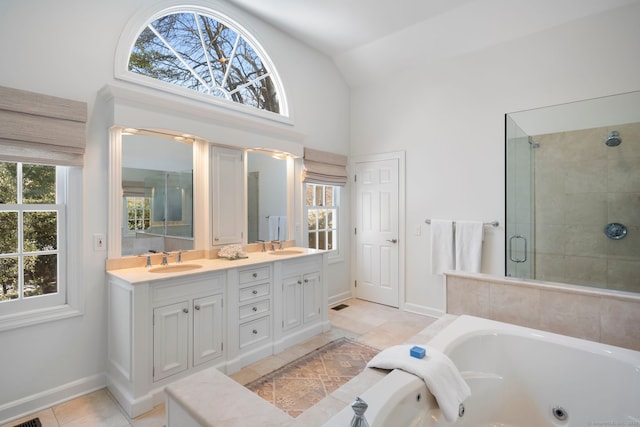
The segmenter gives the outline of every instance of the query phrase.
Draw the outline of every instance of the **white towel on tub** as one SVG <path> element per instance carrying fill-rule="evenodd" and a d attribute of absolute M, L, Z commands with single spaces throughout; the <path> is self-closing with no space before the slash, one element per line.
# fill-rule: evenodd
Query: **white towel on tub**
<path fill-rule="evenodd" d="M 415 375 L 423 379 L 428 389 L 434 396 L 445 419 L 450 422 L 454 422 L 458 419 L 459 405 L 472 394 L 469 387 L 452 361 L 443 353 L 428 346 L 419 345 L 427 350 L 424 358 L 420 359 L 410 356 L 410 349 L 415 345 L 396 345 L 388 348 L 379 353 L 366 365 L 371 368 L 391 369 L 400 369 Z"/>
<path fill-rule="evenodd" d="M 457 221 L 455 231 L 455 266 L 456 270 L 470 272 L 479 273 L 481 269 L 482 246 L 483 236 L 483 223 L 476 221 Z"/>
<path fill-rule="evenodd" d="M 445 271 L 454 269 L 454 257 L 453 220 L 443 220 L 433 219 L 431 222 L 431 264 L 432 274 L 441 274 Z"/>

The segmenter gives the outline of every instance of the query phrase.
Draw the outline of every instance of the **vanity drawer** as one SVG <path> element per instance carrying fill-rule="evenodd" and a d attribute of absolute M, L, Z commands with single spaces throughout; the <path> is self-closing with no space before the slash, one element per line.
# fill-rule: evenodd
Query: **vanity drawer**
<path fill-rule="evenodd" d="M 244 287 L 239 290 L 239 301 L 242 302 L 257 298 L 268 296 L 270 293 L 270 283 L 266 282 L 268 283 L 264 283 L 252 286 Z"/>
<path fill-rule="evenodd" d="M 270 316 L 265 316 L 265 317 L 248 322 L 240 326 L 239 331 L 239 344 L 241 348 L 255 344 L 270 337 Z"/>
<path fill-rule="evenodd" d="M 261 315 L 268 314 L 270 310 L 270 302 L 269 298 L 264 300 L 258 301 L 252 304 L 248 304 L 240 307 L 239 312 L 239 320 L 241 321 L 248 318 L 253 317 L 257 315 Z"/>
<path fill-rule="evenodd" d="M 239 280 L 240 284 L 244 284 L 253 282 L 258 281 L 262 281 L 266 279 L 269 279 L 270 275 L 270 266 L 260 267 L 261 268 L 249 269 L 240 271 L 239 276 Z"/>

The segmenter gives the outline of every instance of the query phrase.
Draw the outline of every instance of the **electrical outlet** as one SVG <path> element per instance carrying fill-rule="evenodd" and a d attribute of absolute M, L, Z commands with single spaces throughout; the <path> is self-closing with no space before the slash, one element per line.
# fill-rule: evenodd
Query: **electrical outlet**
<path fill-rule="evenodd" d="M 104 234 L 94 234 L 94 250 L 97 251 L 102 251 L 106 250 L 106 239 Z"/>

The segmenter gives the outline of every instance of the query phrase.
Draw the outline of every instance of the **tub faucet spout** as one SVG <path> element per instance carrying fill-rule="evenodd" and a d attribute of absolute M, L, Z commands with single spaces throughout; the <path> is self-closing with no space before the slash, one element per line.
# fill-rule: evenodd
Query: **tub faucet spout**
<path fill-rule="evenodd" d="M 355 401 L 351 405 L 354 412 L 354 415 L 350 423 L 349 427 L 369 427 L 369 425 L 364 415 L 364 414 L 368 407 L 367 403 L 358 396 Z"/>

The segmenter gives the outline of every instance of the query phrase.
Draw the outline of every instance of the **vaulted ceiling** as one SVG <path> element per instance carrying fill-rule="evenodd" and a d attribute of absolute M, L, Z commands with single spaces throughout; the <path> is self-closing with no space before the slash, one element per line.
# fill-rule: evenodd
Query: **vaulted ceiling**
<path fill-rule="evenodd" d="M 640 1 L 636 0 L 257 0 L 227 0 L 248 12 L 260 18 L 332 58 L 350 84 L 357 84 L 364 74 L 375 78 L 391 72 L 400 64 L 409 63 L 417 56 L 435 62 L 518 38 L 575 20 Z"/>

